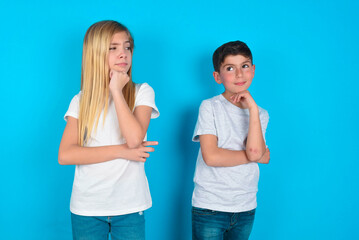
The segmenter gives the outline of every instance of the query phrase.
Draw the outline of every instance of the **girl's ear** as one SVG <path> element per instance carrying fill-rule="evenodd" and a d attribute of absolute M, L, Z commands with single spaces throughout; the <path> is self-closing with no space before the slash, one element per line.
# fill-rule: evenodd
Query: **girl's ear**
<path fill-rule="evenodd" d="M 220 75 L 218 72 L 214 71 L 213 74 L 213 76 L 215 80 L 218 84 L 221 84 L 222 82 Z"/>

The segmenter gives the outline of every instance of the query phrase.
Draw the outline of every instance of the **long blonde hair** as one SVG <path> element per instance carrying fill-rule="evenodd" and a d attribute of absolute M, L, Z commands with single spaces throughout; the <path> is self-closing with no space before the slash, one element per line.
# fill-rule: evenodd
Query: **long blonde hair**
<path fill-rule="evenodd" d="M 109 99 L 109 91 L 110 71 L 108 63 L 108 55 L 110 45 L 113 35 L 119 32 L 127 32 L 131 46 L 131 53 L 133 52 L 134 42 L 129 30 L 123 25 L 115 21 L 101 21 L 92 25 L 87 31 L 85 35 L 83 46 L 81 81 L 81 91 L 80 106 L 78 124 L 78 133 L 80 146 L 83 146 L 90 137 L 94 127 L 96 132 L 102 110 L 104 110 L 103 121 L 104 121 L 107 114 Z M 135 85 L 132 80 L 132 65 L 128 72 L 130 79 L 123 89 L 124 97 L 130 109 L 133 110 L 135 99 Z"/>

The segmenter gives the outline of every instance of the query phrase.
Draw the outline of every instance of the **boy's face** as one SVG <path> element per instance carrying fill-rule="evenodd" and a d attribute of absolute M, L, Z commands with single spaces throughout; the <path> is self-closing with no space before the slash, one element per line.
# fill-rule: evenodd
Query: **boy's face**
<path fill-rule="evenodd" d="M 255 70 L 255 65 L 252 65 L 250 59 L 241 55 L 228 55 L 224 60 L 224 61 L 221 65 L 219 72 L 214 72 L 213 74 L 215 81 L 219 84 L 223 84 L 225 88 L 225 93 L 229 96 L 234 94 L 248 89 L 252 82 L 254 76 Z"/>

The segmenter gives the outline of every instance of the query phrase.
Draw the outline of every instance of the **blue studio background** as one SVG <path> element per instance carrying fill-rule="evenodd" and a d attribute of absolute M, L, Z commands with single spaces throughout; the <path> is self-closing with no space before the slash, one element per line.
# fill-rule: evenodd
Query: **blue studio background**
<path fill-rule="evenodd" d="M 357 220 L 359 214 L 358 127 L 359 110 L 356 104 L 359 84 L 359 46 L 358 19 L 359 2 L 354 0 L 300 1 L 244 1 L 240 0 L 218 1 L 97 1 L 93 0 L 65 1 L 10 1 L 0 0 L 0 73 L 1 85 L 0 92 L 1 116 L 0 225 L 1 239 L 45 239 L 58 240 L 71 239 L 69 203 L 74 172 L 74 166 L 60 166 L 57 161 L 58 148 L 65 125 L 63 117 L 73 96 L 79 92 L 82 48 L 83 37 L 88 27 L 96 21 L 111 19 L 124 23 L 131 31 L 135 40 L 133 70 L 135 82 L 148 82 L 156 91 L 156 102 L 162 115 L 151 122 L 147 139 L 159 141 L 159 145 L 145 164 L 154 206 L 146 212 L 146 233 L 149 240 L 186 240 L 191 238 L 191 207 L 192 181 L 199 144 L 191 142 L 200 102 L 222 92 L 223 88 L 213 80 L 211 59 L 213 51 L 223 43 L 238 39 L 246 42 L 252 50 L 256 67 L 256 75 L 250 90 L 258 105 L 268 110 L 270 118 L 266 139 L 271 151 L 271 164 L 260 166 L 261 172 L 256 219 L 251 239 L 285 240 L 290 239 L 359 239 Z"/>

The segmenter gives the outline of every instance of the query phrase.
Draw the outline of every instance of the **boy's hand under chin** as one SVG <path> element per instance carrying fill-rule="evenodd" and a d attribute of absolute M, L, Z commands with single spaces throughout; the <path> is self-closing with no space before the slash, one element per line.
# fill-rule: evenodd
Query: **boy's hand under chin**
<path fill-rule="evenodd" d="M 233 104 L 238 103 L 239 103 L 242 108 L 252 110 L 258 109 L 257 105 L 251 95 L 248 90 L 244 90 L 231 96 L 230 98 Z"/>
<path fill-rule="evenodd" d="M 123 87 L 129 82 L 130 78 L 126 72 L 122 72 L 111 70 L 110 73 L 110 78 L 111 78 L 109 86 L 111 92 L 117 91 L 122 92 Z"/>

